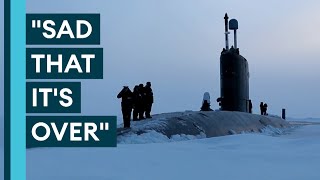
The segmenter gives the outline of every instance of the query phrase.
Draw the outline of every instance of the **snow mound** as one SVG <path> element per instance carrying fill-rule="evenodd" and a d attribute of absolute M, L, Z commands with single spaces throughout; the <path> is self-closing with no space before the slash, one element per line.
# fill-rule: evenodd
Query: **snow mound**
<path fill-rule="evenodd" d="M 201 139 L 206 138 L 206 135 L 203 133 L 198 134 L 200 135 L 195 135 L 177 134 L 170 137 L 170 138 L 163 134 L 155 131 L 153 130 L 151 130 L 147 132 L 139 135 L 138 134 L 130 133 L 124 135 L 119 137 L 118 140 L 118 144 L 138 144 L 157 143 L 163 143 L 181 141 L 185 141 L 190 140 Z"/>
<path fill-rule="evenodd" d="M 266 127 L 261 129 L 260 132 L 263 134 L 271 136 L 276 136 L 287 135 L 294 131 L 296 129 L 300 127 L 301 126 L 293 126 L 286 128 L 276 128 L 272 126 L 268 125 Z"/>
<path fill-rule="evenodd" d="M 282 134 L 281 129 L 291 127 L 289 123 L 278 117 L 272 116 L 263 116 L 240 112 L 218 111 L 205 112 L 193 111 L 187 111 L 185 112 L 179 112 L 154 115 L 152 119 L 148 119 L 140 121 L 136 121 L 132 122 L 131 129 L 129 130 L 118 129 L 118 143 L 124 144 L 143 143 L 157 143 L 187 140 L 209 137 L 213 137 L 229 135 L 240 134 L 244 132 L 255 133 L 268 132 L 274 134 Z"/>

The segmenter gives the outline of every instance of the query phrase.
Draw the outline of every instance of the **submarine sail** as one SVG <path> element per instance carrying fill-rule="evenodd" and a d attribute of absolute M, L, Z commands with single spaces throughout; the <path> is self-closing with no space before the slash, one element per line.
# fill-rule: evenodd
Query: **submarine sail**
<path fill-rule="evenodd" d="M 240 55 L 239 50 L 237 46 L 237 39 L 236 32 L 238 28 L 238 24 L 237 20 L 233 19 L 228 22 L 228 16 L 226 13 L 225 18 L 225 26 L 226 46 L 221 53 L 220 60 L 220 77 L 221 95 L 218 101 L 220 102 L 221 110 L 226 111 L 232 111 L 249 112 L 249 105 L 250 101 L 249 96 L 249 72 L 248 61 L 244 57 Z M 229 50 L 228 33 L 229 35 L 228 28 L 229 23 L 229 29 L 234 30 L 234 47 L 232 46 Z"/>

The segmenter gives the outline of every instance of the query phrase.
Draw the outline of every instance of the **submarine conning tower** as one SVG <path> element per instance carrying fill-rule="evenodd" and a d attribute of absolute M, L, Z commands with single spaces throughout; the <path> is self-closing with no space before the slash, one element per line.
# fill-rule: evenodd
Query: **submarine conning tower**
<path fill-rule="evenodd" d="M 242 56 L 240 55 L 239 50 L 237 46 L 237 36 L 238 22 L 235 18 L 230 20 L 226 12 L 224 19 L 225 19 L 225 36 L 226 46 L 221 53 L 220 60 L 220 77 L 221 95 L 217 101 L 220 102 L 221 110 L 226 111 L 232 111 L 249 112 L 249 106 L 250 102 L 249 95 L 249 69 L 247 60 Z M 230 49 L 229 46 L 228 37 L 229 33 L 228 29 L 233 30 L 234 32 L 234 45 Z"/>

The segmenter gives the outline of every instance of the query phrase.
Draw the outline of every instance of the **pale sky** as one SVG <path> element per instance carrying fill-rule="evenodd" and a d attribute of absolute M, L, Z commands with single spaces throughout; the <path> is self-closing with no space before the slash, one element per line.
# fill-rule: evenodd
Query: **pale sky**
<path fill-rule="evenodd" d="M 224 15 L 227 11 L 230 17 L 239 20 L 238 43 L 241 54 L 249 61 L 250 79 L 250 94 L 254 107 L 253 112 L 258 114 L 260 101 L 268 102 L 269 108 L 269 113 L 280 115 L 282 108 L 286 108 L 288 117 L 320 117 L 319 105 L 320 97 L 319 71 L 320 65 L 319 59 L 320 39 L 318 31 L 320 27 L 320 1 L 314 0 L 299 1 L 295 0 L 274 0 L 262 1 L 244 0 L 240 1 L 184 0 L 89 0 L 69 1 L 63 0 L 47 1 L 27 0 L 27 13 L 101 13 L 101 46 L 89 46 L 91 47 L 104 47 L 104 80 L 82 80 L 82 115 L 116 115 L 121 117 L 120 102 L 116 97 L 123 85 L 129 85 L 132 89 L 135 84 L 144 83 L 148 81 L 152 82 L 155 98 L 153 113 L 157 113 L 200 109 L 203 93 L 207 91 L 211 94 L 212 108 L 217 109 L 216 98 L 220 96 L 219 63 L 220 52 L 224 46 Z"/>
<path fill-rule="evenodd" d="M 101 45 L 104 49 L 104 80 L 98 80 L 82 81 L 82 111 L 84 115 L 121 115 L 120 108 L 120 100 L 115 98 L 122 85 L 129 85 L 132 89 L 135 84 L 144 83 L 148 80 L 152 82 L 155 96 L 154 113 L 189 110 L 199 110 L 204 92 L 209 91 L 213 102 L 220 96 L 219 65 L 219 57 L 224 44 L 224 13 L 228 11 L 229 17 L 239 19 L 238 44 L 241 54 L 249 61 L 250 75 L 250 96 L 254 104 L 254 112 L 259 112 L 258 104 L 262 101 L 267 102 L 269 106 L 269 113 L 280 115 L 282 108 L 286 108 L 289 117 L 320 117 L 320 112 L 318 108 L 320 85 L 318 81 L 320 74 L 318 70 L 320 66 L 319 58 L 320 40 L 317 30 L 320 29 L 319 12 L 320 2 L 315 0 L 299 1 L 288 0 L 284 1 L 273 0 L 265 1 L 246 0 L 242 1 L 180 0 L 145 0 L 71 1 L 59 0 L 42 2 L 37 0 L 29 0 L 27 4 L 27 12 L 32 13 L 101 13 Z M 212 103 L 212 108 L 218 108 L 217 103 Z"/>

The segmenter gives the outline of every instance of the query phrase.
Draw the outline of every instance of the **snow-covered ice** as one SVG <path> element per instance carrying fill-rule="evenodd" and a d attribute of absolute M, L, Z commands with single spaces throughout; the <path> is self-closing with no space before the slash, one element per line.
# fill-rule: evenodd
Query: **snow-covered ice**
<path fill-rule="evenodd" d="M 180 141 L 184 141 L 189 140 L 206 138 L 206 135 L 202 133 L 198 135 L 187 135 L 183 134 L 179 135 L 174 135 L 170 138 L 169 138 L 165 135 L 157 132 L 155 131 L 150 131 L 148 132 L 140 135 L 129 133 L 127 134 L 118 138 L 118 144 L 139 144 L 156 143 L 175 142 Z"/>
<path fill-rule="evenodd" d="M 190 180 L 199 179 L 248 180 L 252 179 L 257 180 L 315 180 L 320 179 L 320 125 L 315 124 L 290 129 L 284 133 L 280 132 L 275 136 L 269 131 L 274 132 L 271 128 L 260 134 L 253 133 L 201 139 L 201 137 L 176 136 L 176 140 L 161 136 L 155 132 L 151 132 L 141 137 L 136 137 L 136 141 L 144 141 L 138 142 L 131 141 L 122 143 L 146 143 L 144 144 L 119 144 L 117 148 L 43 148 L 27 150 L 27 179 L 32 180 L 151 180 Z M 157 142 L 153 141 L 158 138 Z"/>

